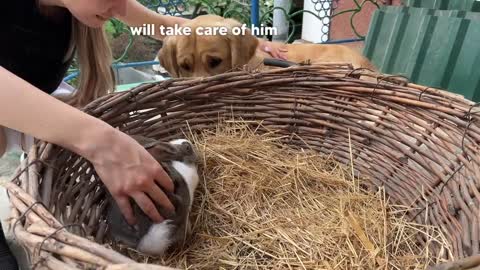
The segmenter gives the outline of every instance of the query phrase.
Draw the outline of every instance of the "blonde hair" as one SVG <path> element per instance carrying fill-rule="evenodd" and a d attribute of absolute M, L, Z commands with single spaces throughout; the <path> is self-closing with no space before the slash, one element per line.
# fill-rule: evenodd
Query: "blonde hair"
<path fill-rule="evenodd" d="M 86 26 L 72 15 L 72 34 L 70 47 L 65 59 L 69 59 L 75 52 L 79 70 L 79 83 L 76 91 L 73 95 L 61 99 L 72 106 L 81 107 L 98 98 L 114 91 L 116 82 L 114 72 L 111 66 L 113 59 L 111 48 L 106 34 L 103 28 L 93 28 Z"/>
<path fill-rule="evenodd" d="M 75 56 L 79 67 L 79 77 L 77 90 L 72 96 L 57 96 L 57 98 L 75 107 L 82 107 L 95 99 L 114 91 L 116 85 L 114 72 L 111 66 L 113 59 L 111 48 L 104 28 L 91 28 L 81 22 L 71 14 L 72 25 L 71 38 L 68 50 L 64 59 L 65 62 Z M 53 10 L 46 6 L 42 6 L 39 0 L 36 0 L 37 7 L 39 7 L 40 12 L 48 16 L 53 16 Z"/>

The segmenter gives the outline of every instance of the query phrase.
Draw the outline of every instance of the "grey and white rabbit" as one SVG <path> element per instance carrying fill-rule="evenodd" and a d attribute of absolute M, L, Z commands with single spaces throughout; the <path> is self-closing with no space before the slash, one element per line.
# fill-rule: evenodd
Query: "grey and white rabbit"
<path fill-rule="evenodd" d="M 175 207 L 175 214 L 168 213 L 161 207 L 157 206 L 158 211 L 166 219 L 162 222 L 155 225 L 133 200 L 131 201 L 133 210 L 138 223 L 134 226 L 130 226 L 124 218 L 116 203 L 110 195 L 107 211 L 108 236 L 115 242 L 126 245 L 143 253 L 155 256 L 162 256 L 171 248 L 179 247 L 183 245 L 188 231 L 188 218 L 194 197 L 194 193 L 197 187 L 199 181 L 199 177 L 196 163 L 197 157 L 192 145 L 188 140 L 182 139 L 178 139 L 167 142 L 163 142 L 140 136 L 131 136 L 136 140 L 147 149 L 147 150 L 162 166 L 169 175 L 174 184 L 174 194 L 164 191 L 172 203 Z"/>

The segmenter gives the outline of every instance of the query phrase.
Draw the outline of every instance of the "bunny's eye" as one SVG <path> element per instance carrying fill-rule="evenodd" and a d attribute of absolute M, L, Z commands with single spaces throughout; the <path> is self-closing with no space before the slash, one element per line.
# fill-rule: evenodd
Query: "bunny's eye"
<path fill-rule="evenodd" d="M 208 64 L 210 68 L 214 68 L 221 64 L 222 63 L 222 59 L 217 57 L 209 57 L 208 60 Z"/>

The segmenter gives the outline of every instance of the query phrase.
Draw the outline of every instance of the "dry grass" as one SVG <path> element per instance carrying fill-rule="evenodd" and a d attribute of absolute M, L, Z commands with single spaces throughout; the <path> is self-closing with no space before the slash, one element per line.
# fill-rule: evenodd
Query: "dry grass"
<path fill-rule="evenodd" d="M 161 264 L 191 269 L 425 269 L 426 265 L 436 262 L 436 258 L 430 249 L 416 244 L 417 237 L 426 235 L 429 243 L 437 243 L 444 248 L 443 252 L 448 252 L 445 237 L 435 228 L 407 222 L 403 217 L 407 207 L 390 205 L 382 189 L 374 194 L 366 192 L 362 187 L 361 180 L 352 178 L 352 168 L 344 168 L 333 160 L 308 151 L 295 150 L 281 144 L 279 135 L 272 133 L 258 134 L 243 123 L 235 122 L 213 131 L 207 131 L 193 139 L 202 157 L 203 181 L 199 186 L 191 216 L 193 233 L 184 252 L 162 260 Z"/>

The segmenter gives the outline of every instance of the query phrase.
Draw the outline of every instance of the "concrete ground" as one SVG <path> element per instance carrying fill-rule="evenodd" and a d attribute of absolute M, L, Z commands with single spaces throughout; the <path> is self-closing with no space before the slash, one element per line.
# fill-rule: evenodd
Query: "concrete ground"
<path fill-rule="evenodd" d="M 28 264 L 28 261 L 22 248 L 14 240 L 12 235 L 7 232 L 7 229 L 5 219 L 8 218 L 10 210 L 10 203 L 3 184 L 12 179 L 15 170 L 20 164 L 20 152 L 11 152 L 6 154 L 0 158 L 0 218 L 2 225 L 4 231 L 8 242 L 12 251 L 16 257 L 20 267 L 20 270 L 29 270 L 31 269 Z"/>
<path fill-rule="evenodd" d="M 15 170 L 20 164 L 20 153 L 12 152 L 6 154 L 0 158 L 0 218 L 2 222 L 2 225 L 4 225 L 4 220 L 9 214 L 9 202 L 6 193 L 5 189 L 3 186 L 3 184 L 10 180 Z"/>

